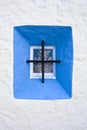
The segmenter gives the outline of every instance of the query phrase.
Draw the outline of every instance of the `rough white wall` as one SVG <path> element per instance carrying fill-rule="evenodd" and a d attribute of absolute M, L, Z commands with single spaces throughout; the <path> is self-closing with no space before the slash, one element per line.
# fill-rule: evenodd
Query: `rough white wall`
<path fill-rule="evenodd" d="M 0 0 L 0 130 L 87 130 L 87 0 Z M 57 25 L 69 25 L 73 27 L 73 31 L 74 53 L 74 57 L 73 80 L 73 96 L 71 100 L 56 100 L 52 101 L 24 100 L 18 100 L 14 99 L 13 94 L 13 26 L 20 25 L 25 25 L 23 24 L 30 25 L 36 24 Z"/>

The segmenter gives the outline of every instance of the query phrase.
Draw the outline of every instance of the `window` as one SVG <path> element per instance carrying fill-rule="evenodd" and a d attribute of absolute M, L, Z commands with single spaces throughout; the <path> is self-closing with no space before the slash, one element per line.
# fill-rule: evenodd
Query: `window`
<path fill-rule="evenodd" d="M 40 66 L 42 66 L 40 62 L 38 63 L 30 63 L 30 78 L 42 78 L 41 74 L 42 70 L 42 67 Z M 45 77 L 46 78 L 50 78 L 55 79 L 55 63 L 45 63 L 44 67 Z M 31 46 L 30 49 L 30 60 L 41 60 L 42 51 L 41 50 L 41 46 Z M 47 61 L 51 60 L 55 60 L 55 47 L 53 46 L 45 46 L 44 50 L 45 48 L 44 55 L 44 60 L 49 60 Z"/>
<path fill-rule="evenodd" d="M 70 99 L 72 96 L 72 80 L 73 60 L 73 45 L 72 28 L 68 26 L 58 26 L 52 25 L 54 26 L 36 25 L 24 25 L 22 26 L 15 26 L 13 32 L 14 30 L 13 47 L 13 92 L 14 96 L 16 99 L 41 100 L 51 100 Z M 44 41 L 44 48 L 42 43 L 42 41 L 43 39 Z M 38 59 L 37 62 L 34 62 L 34 59 Z M 46 62 L 45 63 L 45 59 L 49 60 L 49 61 Z M 54 60 L 50 60 L 48 58 L 52 59 Z M 41 56 L 40 58 L 42 52 L 42 59 Z M 40 62 L 38 61 L 41 58 Z M 41 62 L 42 64 L 42 69 L 41 66 Z M 42 51 L 41 53 L 40 51 L 41 49 Z M 46 64 L 49 63 L 51 64 Z"/>

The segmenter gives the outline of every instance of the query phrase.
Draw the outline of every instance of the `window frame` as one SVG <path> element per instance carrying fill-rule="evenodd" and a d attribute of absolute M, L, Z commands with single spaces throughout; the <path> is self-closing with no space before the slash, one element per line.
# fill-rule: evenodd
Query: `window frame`
<path fill-rule="evenodd" d="M 45 79 L 56 79 L 56 65 L 57 64 L 53 63 L 53 73 L 45 73 L 44 71 L 44 75 Z M 42 78 L 42 73 L 33 73 L 33 63 L 30 63 L 30 79 L 38 79 Z M 41 46 L 30 46 L 30 60 L 34 60 L 33 57 L 34 49 L 41 49 Z M 44 49 L 52 49 L 53 51 L 53 60 L 57 59 L 56 58 L 56 56 L 55 47 L 53 46 L 45 46 Z"/>

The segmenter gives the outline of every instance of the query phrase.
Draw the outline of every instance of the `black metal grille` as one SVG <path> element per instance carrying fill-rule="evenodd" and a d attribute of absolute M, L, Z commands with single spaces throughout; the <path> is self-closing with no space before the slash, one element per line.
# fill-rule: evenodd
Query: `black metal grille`
<path fill-rule="evenodd" d="M 42 56 L 41 60 L 26 60 L 27 63 L 42 63 L 42 83 L 44 83 L 44 64 L 47 63 L 61 63 L 61 60 L 44 60 L 44 45 L 45 43 L 43 39 L 41 43 L 42 47 Z"/>

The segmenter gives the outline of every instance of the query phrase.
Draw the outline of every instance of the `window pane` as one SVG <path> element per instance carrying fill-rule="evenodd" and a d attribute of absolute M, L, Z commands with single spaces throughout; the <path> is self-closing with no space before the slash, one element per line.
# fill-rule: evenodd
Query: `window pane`
<path fill-rule="evenodd" d="M 53 60 L 53 49 L 45 49 L 44 52 L 44 60 Z M 53 63 L 44 63 L 44 72 L 47 73 L 53 73 Z M 41 60 L 41 54 L 42 56 L 41 49 L 34 49 L 33 54 L 33 60 Z M 41 63 L 33 63 L 33 72 L 36 73 L 41 73 L 42 71 L 42 67 Z"/>

